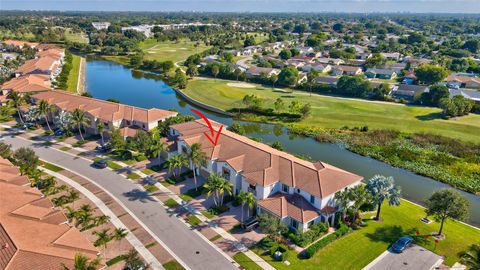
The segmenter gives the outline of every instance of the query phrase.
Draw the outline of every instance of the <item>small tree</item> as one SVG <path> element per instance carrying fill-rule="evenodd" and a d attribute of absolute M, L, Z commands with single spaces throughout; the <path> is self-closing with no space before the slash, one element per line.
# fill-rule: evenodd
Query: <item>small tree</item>
<path fill-rule="evenodd" d="M 94 231 L 93 234 L 97 236 L 97 238 L 94 242 L 94 246 L 97 247 L 101 247 L 103 248 L 105 260 L 107 260 L 106 249 L 108 244 L 112 239 L 112 237 L 109 232 L 109 229 L 104 229 L 100 231 Z"/>
<path fill-rule="evenodd" d="M 214 65 L 213 67 L 212 65 L 211 72 L 215 79 L 216 81 L 217 76 L 219 73 L 219 67 L 216 65 Z"/>
<path fill-rule="evenodd" d="M 20 94 L 18 92 L 14 91 L 10 91 L 7 96 L 11 101 L 13 105 L 16 109 L 20 120 L 22 123 L 23 124 L 24 122 L 21 114 L 20 107 L 24 102 L 24 100 Z"/>
<path fill-rule="evenodd" d="M 286 232 L 288 232 L 288 228 L 279 218 L 269 214 L 263 213 L 258 215 L 258 219 L 259 223 L 259 227 L 261 231 L 269 235 L 271 238 L 276 239 Z"/>
<path fill-rule="evenodd" d="M 3 142 L 0 142 L 0 157 L 7 159 L 8 158 L 12 155 L 11 145 L 7 144 Z"/>
<path fill-rule="evenodd" d="M 211 197 L 213 194 L 214 203 L 216 207 L 222 206 L 223 204 L 223 200 L 225 192 L 226 193 L 231 195 L 232 193 L 233 186 L 229 181 L 222 178 L 218 173 L 214 172 L 213 171 L 208 178 L 208 182 L 204 184 L 204 186 L 208 192 L 207 193 L 207 197 Z"/>
<path fill-rule="evenodd" d="M 13 155 L 14 163 L 19 167 L 22 174 L 28 173 L 34 171 L 37 167 L 39 163 L 39 158 L 31 148 L 22 147 L 14 151 Z"/>
<path fill-rule="evenodd" d="M 179 175 L 180 173 L 181 168 L 188 165 L 188 161 L 184 155 L 182 154 L 176 154 L 166 160 L 168 168 L 169 173 L 173 173 L 173 177 L 177 177 L 177 170 Z"/>
<path fill-rule="evenodd" d="M 237 67 L 234 71 L 234 75 L 236 76 L 236 81 L 238 81 L 240 75 L 242 74 L 242 70 L 238 68 Z"/>
<path fill-rule="evenodd" d="M 420 82 L 430 85 L 430 84 L 434 84 L 441 81 L 447 77 L 448 73 L 448 72 L 444 67 L 433 65 L 422 65 L 415 69 L 415 75 Z"/>
<path fill-rule="evenodd" d="M 285 105 L 282 99 L 281 98 L 277 98 L 275 102 L 274 103 L 274 107 L 277 112 L 279 112 L 283 110 Z"/>
<path fill-rule="evenodd" d="M 99 266 L 101 261 L 100 258 L 96 258 L 93 260 L 91 260 L 86 256 L 82 254 L 78 253 L 79 254 L 75 254 L 74 261 L 74 266 L 73 266 L 75 270 L 96 270 Z M 69 268 L 65 265 L 65 264 L 62 263 L 62 269 L 67 270 L 74 270 Z"/>
<path fill-rule="evenodd" d="M 270 79 L 270 80 L 272 84 L 272 88 L 275 88 L 275 84 L 278 80 L 278 76 L 276 74 L 272 74 L 269 79 Z"/>
<path fill-rule="evenodd" d="M 376 175 L 367 182 L 366 189 L 372 194 L 373 200 L 377 206 L 376 220 L 380 220 L 380 214 L 381 206 L 386 199 L 391 206 L 396 206 L 400 205 L 401 193 L 400 187 L 396 186 L 393 177 L 387 177 L 379 175 Z"/>
<path fill-rule="evenodd" d="M 316 70 L 312 69 L 307 73 L 307 83 L 309 87 L 310 97 L 312 93 L 312 87 L 315 81 L 319 74 Z"/>
<path fill-rule="evenodd" d="M 464 252 L 461 253 L 460 258 L 460 262 L 468 267 L 468 269 L 476 270 L 480 270 L 480 244 L 474 244 L 469 247 L 468 251 Z"/>
<path fill-rule="evenodd" d="M 96 126 L 97 127 L 97 131 L 98 131 L 101 137 L 101 143 L 103 147 L 105 143 L 104 141 L 104 137 L 105 125 L 104 126 L 103 122 L 98 122 Z"/>
<path fill-rule="evenodd" d="M 142 260 L 138 254 L 138 253 L 133 247 L 128 253 L 124 255 L 124 260 L 125 264 L 124 269 L 133 270 L 145 270 L 149 269 L 149 266 Z"/>
<path fill-rule="evenodd" d="M 112 234 L 112 239 L 120 243 L 121 240 L 125 238 L 128 234 L 128 231 L 124 228 L 115 228 L 115 229 Z"/>
<path fill-rule="evenodd" d="M 242 206 L 241 211 L 241 219 L 242 223 L 244 221 L 243 214 L 244 206 L 247 205 L 247 219 L 249 216 L 250 207 L 251 209 L 255 204 L 256 200 L 254 195 L 253 194 L 253 193 L 241 191 L 240 192 L 237 197 L 238 199 L 238 201 L 241 205 Z"/>
<path fill-rule="evenodd" d="M 198 75 L 198 70 L 197 66 L 193 65 L 190 65 L 187 69 L 186 74 L 191 78 L 192 78 Z"/>
<path fill-rule="evenodd" d="M 426 201 L 426 210 L 427 215 L 433 215 L 436 221 L 442 222 L 439 230 L 438 235 L 442 234 L 444 223 L 447 218 L 457 219 L 460 220 L 464 220 L 468 217 L 468 213 L 469 203 L 459 192 L 452 189 L 441 189 L 434 192 Z"/>
<path fill-rule="evenodd" d="M 179 68 L 177 68 L 177 70 L 175 72 L 175 77 L 174 79 L 176 83 L 180 89 L 185 89 L 187 85 L 187 78 L 184 72 Z"/>

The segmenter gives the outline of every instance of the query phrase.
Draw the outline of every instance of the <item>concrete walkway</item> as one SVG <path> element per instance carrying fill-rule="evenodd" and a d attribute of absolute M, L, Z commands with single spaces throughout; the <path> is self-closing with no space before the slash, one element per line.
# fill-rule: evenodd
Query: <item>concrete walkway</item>
<path fill-rule="evenodd" d="M 153 269 L 165 269 L 162 265 L 150 252 L 120 219 L 97 197 L 91 192 L 75 181 L 63 175 L 47 169 L 40 167 L 38 168 L 50 175 L 55 177 L 63 181 L 80 192 L 96 205 L 106 216 L 110 217 L 110 222 L 117 228 L 125 228 L 128 232 L 126 238 L 130 243 L 145 260 Z"/>

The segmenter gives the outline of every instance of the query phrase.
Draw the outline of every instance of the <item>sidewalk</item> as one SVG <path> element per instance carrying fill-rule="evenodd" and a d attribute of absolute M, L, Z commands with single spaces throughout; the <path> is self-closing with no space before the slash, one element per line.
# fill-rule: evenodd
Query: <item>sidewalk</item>
<path fill-rule="evenodd" d="M 126 238 L 130 243 L 145 260 L 149 264 L 155 269 L 165 269 L 162 265 L 154 255 L 150 252 L 124 223 L 106 206 L 104 202 L 87 189 L 75 181 L 59 173 L 40 167 L 40 169 L 48 174 L 57 178 L 63 181 L 77 190 L 83 194 L 91 201 L 106 215 L 110 217 L 110 222 L 117 228 L 125 228 L 128 232 Z"/>
<path fill-rule="evenodd" d="M 240 265 L 231 258 L 226 252 L 231 252 L 231 246 L 235 249 L 243 253 L 262 268 L 268 270 L 276 270 L 271 265 L 253 252 L 248 249 L 244 244 L 228 232 L 221 228 L 217 224 L 206 217 L 197 209 L 190 204 L 185 202 L 177 195 L 169 189 L 157 181 L 154 186 L 161 191 L 163 197 L 167 197 L 174 200 L 177 203 L 184 209 L 204 223 L 222 238 L 226 240 L 230 246 L 225 246 L 222 245 L 222 249 L 213 243 L 197 230 L 195 229 L 176 214 L 178 218 L 192 228 L 192 230 L 200 235 L 208 243 L 218 251 L 233 264 L 240 268 Z M 110 160 L 121 166 L 122 170 L 126 170 L 132 173 L 138 174 L 142 179 L 149 176 L 133 166 L 119 161 L 112 160 L 110 157 L 99 154 L 95 156 L 98 157 Z M 91 151 L 80 147 L 75 147 L 72 145 L 65 142 L 56 141 L 56 140 L 52 138 L 48 141 L 55 144 L 72 149 L 80 154 Z M 22 135 L 33 136 L 37 136 L 39 135 L 29 132 L 23 132 Z M 160 199 L 154 196 L 159 202 L 163 204 Z M 10 128 L 10 126 L 0 125 L 2 127 Z M 38 139 L 47 139 L 41 136 L 40 135 Z"/>

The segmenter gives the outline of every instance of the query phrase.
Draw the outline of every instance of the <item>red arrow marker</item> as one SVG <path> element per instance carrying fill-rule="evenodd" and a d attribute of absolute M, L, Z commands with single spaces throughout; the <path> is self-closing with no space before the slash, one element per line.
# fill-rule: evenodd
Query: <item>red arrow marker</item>
<path fill-rule="evenodd" d="M 216 146 L 221 132 L 223 128 L 223 125 L 221 125 L 216 135 L 216 136 L 212 125 L 209 120 L 204 114 L 197 110 L 193 109 L 191 109 L 192 112 L 200 116 L 207 124 L 210 130 L 211 135 L 207 134 L 207 132 L 204 132 L 204 134 L 214 146 Z"/>

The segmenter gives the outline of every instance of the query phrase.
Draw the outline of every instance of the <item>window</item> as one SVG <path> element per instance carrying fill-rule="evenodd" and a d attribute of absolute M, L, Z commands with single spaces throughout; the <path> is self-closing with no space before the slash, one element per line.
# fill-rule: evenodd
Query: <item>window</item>
<path fill-rule="evenodd" d="M 300 189 L 297 189 L 297 193 L 300 193 Z"/>
<path fill-rule="evenodd" d="M 314 204 L 315 202 L 315 197 L 312 195 L 310 195 L 310 203 Z"/>
<path fill-rule="evenodd" d="M 314 223 L 314 220 L 313 220 L 309 222 L 308 223 L 307 225 L 309 229 Z"/>
<path fill-rule="evenodd" d="M 290 223 L 291 227 L 292 227 L 296 229 L 298 228 L 298 222 L 296 220 L 292 219 L 290 219 L 291 221 L 291 225 Z"/>
<path fill-rule="evenodd" d="M 222 170 L 222 177 L 225 179 L 230 179 L 230 170 L 227 168 L 223 167 Z"/>
<path fill-rule="evenodd" d="M 289 191 L 289 186 L 284 184 L 282 184 L 282 191 L 286 193 L 290 192 Z"/>
<path fill-rule="evenodd" d="M 185 145 L 182 145 L 182 152 L 184 153 L 188 153 L 187 149 Z"/>

